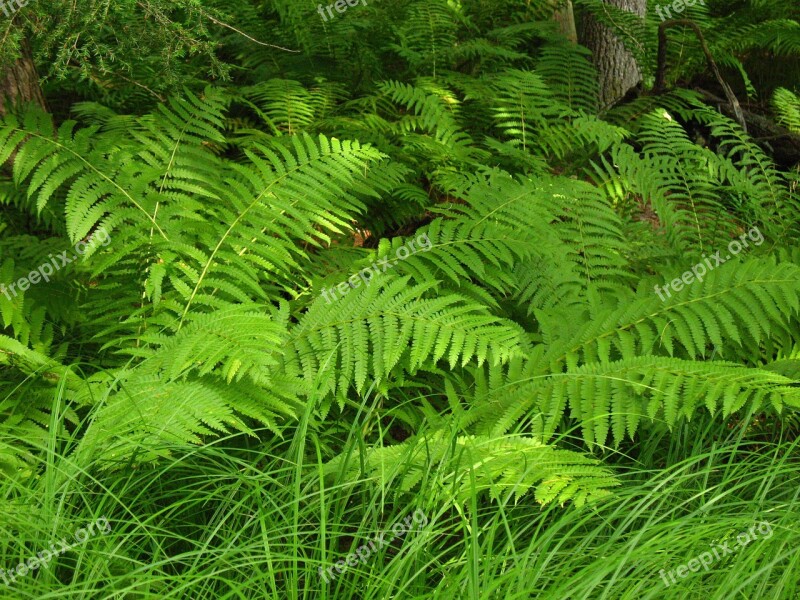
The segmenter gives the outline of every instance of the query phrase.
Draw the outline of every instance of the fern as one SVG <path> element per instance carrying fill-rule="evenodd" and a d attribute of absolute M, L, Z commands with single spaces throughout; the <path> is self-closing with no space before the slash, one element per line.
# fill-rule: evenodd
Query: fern
<path fill-rule="evenodd" d="M 340 457 L 325 465 L 325 473 L 332 483 L 339 479 L 350 483 L 366 477 L 387 488 L 391 487 L 398 496 L 417 487 L 435 465 L 436 478 L 433 487 L 443 497 L 453 497 L 453 501 L 462 505 L 476 492 L 488 491 L 491 497 L 499 501 L 514 496 L 517 500 L 532 491 L 538 503 L 573 501 L 578 506 L 607 496 L 619 482 L 595 460 L 573 451 L 555 449 L 529 438 L 513 436 L 451 436 L 449 431 L 443 429 L 429 432 L 403 444 L 370 450 L 359 462 Z"/>
<path fill-rule="evenodd" d="M 589 114 L 596 114 L 598 106 L 597 72 L 590 60 L 590 54 L 588 50 L 576 45 L 559 42 L 548 44 L 542 49 L 537 58 L 536 71 L 550 87 L 555 98 L 576 112 L 583 111 Z"/>
<path fill-rule="evenodd" d="M 788 128 L 796 133 L 800 133 L 800 98 L 790 91 L 784 88 L 780 88 L 775 91 L 773 98 L 773 104 L 781 122 Z"/>
<path fill-rule="evenodd" d="M 530 426 L 533 433 L 546 440 L 553 437 L 565 411 L 580 424 L 584 441 L 589 445 L 605 445 L 610 435 L 617 446 L 626 436 L 632 438 L 645 421 L 660 420 L 672 429 L 680 419 L 691 419 L 700 407 L 706 407 L 712 414 L 718 411 L 725 417 L 747 405 L 753 413 L 768 407 L 778 412 L 785 408 L 800 409 L 800 396 L 791 379 L 766 370 L 742 367 L 738 364 L 718 361 L 701 362 L 662 357 L 642 356 L 613 362 L 599 361 L 568 369 L 563 373 L 541 374 L 535 363 L 523 368 L 520 373 L 504 381 L 504 385 L 482 397 L 471 418 L 476 420 L 477 430 L 491 436 L 501 435 L 511 428 Z"/>
<path fill-rule="evenodd" d="M 617 358 L 629 358 L 657 352 L 692 358 L 708 356 L 713 348 L 718 356 L 743 358 L 742 349 L 781 343 L 783 337 L 792 335 L 795 313 L 800 305 L 798 290 L 799 271 L 795 264 L 777 262 L 771 258 L 729 262 L 710 271 L 702 282 L 696 281 L 687 289 L 661 300 L 650 285 L 642 285 L 635 295 L 621 301 L 615 308 L 602 305 L 590 308 L 591 320 L 582 320 L 583 325 L 552 331 L 555 342 L 548 350 L 551 359 L 573 364 L 595 360 L 608 361 Z"/>
<path fill-rule="evenodd" d="M 393 47 L 401 57 L 408 61 L 409 65 L 416 70 L 424 72 L 430 69 L 428 74 L 435 78 L 438 71 L 448 69 L 448 55 L 456 36 L 456 29 L 454 20 L 458 19 L 458 13 L 451 9 L 444 0 L 417 0 L 411 3 L 402 27 L 398 29 L 399 43 Z"/>
<path fill-rule="evenodd" d="M 798 408 L 795 367 L 800 303 L 800 256 L 785 246 L 798 227 L 796 186 L 737 125 L 684 90 L 645 98 L 599 113 L 596 74 L 586 52 L 555 37 L 551 2 L 467 3 L 416 0 L 361 7 L 336 20 L 322 21 L 314 10 L 280 0 L 258 11 L 249 6 L 239 17 L 242 30 L 305 52 L 268 55 L 227 30 L 219 38 L 242 63 L 246 87 L 185 92 L 143 115 L 125 115 L 91 102 L 73 107 L 77 121 L 59 123 L 35 109 L 0 124 L 0 159 L 15 163 L 11 178 L 0 183 L 0 282 L 11 283 L 47 257 L 105 227 L 112 239 L 47 282 L 10 300 L 0 295 L 1 428 L 26 442 L 14 448 L 0 439 L 0 462 L 7 473 L 26 472 L 53 426 L 77 473 L 90 463 L 107 470 L 159 461 L 178 443 L 202 444 L 224 434 L 301 439 L 297 430 L 316 436 L 328 481 L 391 486 L 396 498 L 413 489 L 437 489 L 437 500 L 465 505 L 476 489 L 495 500 L 587 503 L 607 496 L 619 482 L 603 464 L 585 454 L 709 413 L 723 420 L 754 410 L 784 415 Z M 702 7 L 694 10 L 720 63 L 746 74 L 752 63 L 742 50 L 761 47 L 793 56 L 795 32 L 774 2 L 764 2 L 765 17 L 753 23 Z M 769 243 L 707 271 L 705 278 L 663 299 L 654 291 L 755 225 Z M 655 22 L 588 0 L 579 3 L 620 33 L 649 73 Z M 373 392 L 378 427 L 354 427 L 363 445 L 356 462 L 339 444 L 337 419 L 355 423 Z M 669 52 L 687 59 L 669 75 L 675 80 L 695 72 L 706 58 L 678 32 Z M 787 126 L 794 127 L 791 92 L 778 90 L 774 106 Z M 727 41 L 712 28 L 722 22 L 748 38 Z M 399 250 L 422 235 L 430 244 L 406 257 Z M 402 421 L 406 436 L 382 428 L 386 416 Z M 709 148 L 687 134 L 688 124 L 704 128 Z M 299 450 L 296 468 L 309 463 Z"/>
<path fill-rule="evenodd" d="M 242 382 L 233 387 L 211 377 L 203 377 L 186 380 L 168 381 L 158 373 L 149 373 L 147 369 L 141 369 L 119 380 L 120 387 L 117 391 L 111 385 L 105 402 L 97 409 L 92 422 L 75 451 L 75 459 L 79 465 L 93 456 L 102 469 L 114 469 L 131 462 L 146 463 L 169 455 L 167 448 L 177 443 L 202 443 L 206 437 L 235 430 L 253 433 L 247 421 L 255 420 L 265 425 L 277 434 L 281 431 L 277 420 L 295 416 L 295 409 L 279 398 L 265 392 L 264 387 Z"/>
<path fill-rule="evenodd" d="M 482 306 L 468 302 L 454 294 L 424 299 L 423 294 L 435 286 L 436 281 L 410 286 L 407 277 L 399 277 L 384 284 L 374 283 L 365 287 L 356 287 L 343 298 L 331 302 L 321 297 L 311 306 L 301 322 L 291 332 L 282 369 L 292 376 L 303 377 L 318 395 L 345 393 L 351 381 L 358 393 L 364 391 L 367 380 L 380 386 L 396 369 L 412 373 L 445 357 L 451 368 L 475 359 L 480 364 L 487 360 L 498 362 L 507 360 L 519 352 L 520 332 L 518 327 L 490 315 Z"/>

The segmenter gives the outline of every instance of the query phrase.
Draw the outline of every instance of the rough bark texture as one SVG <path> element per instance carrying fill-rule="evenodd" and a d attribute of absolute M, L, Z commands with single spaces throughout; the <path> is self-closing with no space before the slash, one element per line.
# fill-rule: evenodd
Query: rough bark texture
<path fill-rule="evenodd" d="M 583 16 L 581 30 L 581 43 L 592 51 L 593 61 L 598 70 L 599 76 L 601 107 L 606 108 L 619 100 L 642 81 L 641 71 L 634 57 L 618 39 L 613 30 L 601 23 L 592 15 L 587 13 Z M 634 13 L 643 19 L 646 12 L 646 0 L 605 0 L 604 3 Z"/>
<path fill-rule="evenodd" d="M 29 45 L 24 42 L 21 49 L 21 57 L 8 67 L 0 78 L 0 115 L 5 115 L 7 111 L 6 102 L 14 104 L 34 101 L 43 107 L 46 106 L 39 79 L 32 57 Z"/>
<path fill-rule="evenodd" d="M 553 4 L 555 8 L 553 19 L 558 23 L 559 31 L 573 43 L 577 43 L 577 33 L 573 10 L 573 6 L 571 0 L 553 0 Z"/>

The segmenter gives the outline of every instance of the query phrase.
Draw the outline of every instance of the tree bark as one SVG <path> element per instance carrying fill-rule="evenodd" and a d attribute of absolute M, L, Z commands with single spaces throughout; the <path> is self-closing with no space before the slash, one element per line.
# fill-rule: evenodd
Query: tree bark
<path fill-rule="evenodd" d="M 622 98 L 633 88 L 640 84 L 642 80 L 641 70 L 634 57 L 624 46 L 612 29 L 597 20 L 592 14 L 587 13 L 583 15 L 581 31 L 581 43 L 592 51 L 593 61 L 599 73 L 600 95 L 600 107 L 607 108 Z M 645 16 L 647 0 L 604 0 L 604 4 L 616 7 L 634 13 L 643 20 Z"/>
<path fill-rule="evenodd" d="M 26 40 L 21 45 L 21 57 L 8 66 L 0 79 L 0 116 L 4 116 L 8 113 L 7 103 L 14 105 L 30 102 L 34 102 L 46 109 L 46 105 L 39 78 L 32 56 L 30 46 Z"/>
<path fill-rule="evenodd" d="M 554 10 L 553 19 L 558 24 L 559 30 L 570 42 L 577 43 L 578 39 L 572 2 L 571 0 L 552 0 Z"/>

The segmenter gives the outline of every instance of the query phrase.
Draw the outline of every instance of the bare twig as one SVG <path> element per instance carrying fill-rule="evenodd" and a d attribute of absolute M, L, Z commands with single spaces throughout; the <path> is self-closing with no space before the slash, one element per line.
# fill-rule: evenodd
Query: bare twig
<path fill-rule="evenodd" d="M 213 22 L 221 26 L 229 29 L 241 35 L 251 41 L 260 45 L 274 48 L 288 52 L 293 52 L 297 53 L 301 50 L 294 50 L 271 44 L 260 41 L 226 23 L 220 21 L 209 14 L 203 11 L 204 16 Z"/>
<path fill-rule="evenodd" d="M 153 90 L 143 84 L 126 77 L 120 73 L 116 73 L 116 77 L 117 76 L 124 80 L 137 86 L 142 88 L 152 95 L 162 103 L 167 100 L 162 96 Z"/>

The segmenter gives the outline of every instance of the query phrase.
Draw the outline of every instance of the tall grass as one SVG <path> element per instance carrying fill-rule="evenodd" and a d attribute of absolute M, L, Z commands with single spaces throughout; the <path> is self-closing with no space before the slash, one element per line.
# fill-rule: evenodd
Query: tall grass
<path fill-rule="evenodd" d="M 7 476 L 0 485 L 0 568 L 8 569 L 100 517 L 107 517 L 111 527 L 53 560 L 48 567 L 18 577 L 13 587 L 0 587 L 0 598 L 140 599 L 151 598 L 232 599 L 272 598 L 607 599 L 790 599 L 800 597 L 800 505 L 799 441 L 779 426 L 748 419 L 732 429 L 707 416 L 671 432 L 657 432 L 616 453 L 605 453 L 625 482 L 614 497 L 580 509 L 569 505 L 540 507 L 529 497 L 497 503 L 475 494 L 460 506 L 436 482 L 434 464 L 420 489 L 404 493 L 366 481 L 352 485 L 326 485 L 320 475 L 322 462 L 334 446 L 356 448 L 351 460 L 359 461 L 364 444 L 360 422 L 338 435 L 320 434 L 305 420 L 291 438 L 277 442 L 265 431 L 260 439 L 232 436 L 197 446 L 166 447 L 171 457 L 151 466 L 101 471 L 97 463 L 75 464 L 69 441 L 54 433 L 39 453 L 32 475 Z M 319 573 L 418 508 L 429 521 L 398 538 L 325 584 Z M 771 536 L 758 535 L 744 547 L 667 587 L 658 571 L 670 571 L 758 523 L 769 523 Z"/>

